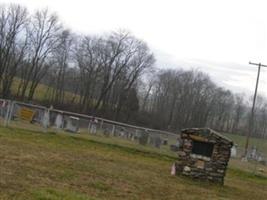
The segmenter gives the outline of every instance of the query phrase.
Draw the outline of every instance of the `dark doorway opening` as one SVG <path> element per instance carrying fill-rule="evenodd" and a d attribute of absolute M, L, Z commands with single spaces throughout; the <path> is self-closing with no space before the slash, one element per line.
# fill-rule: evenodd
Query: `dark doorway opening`
<path fill-rule="evenodd" d="M 212 143 L 197 141 L 193 140 L 193 144 L 192 153 L 195 154 L 204 156 L 209 157 L 211 157 L 212 156 L 214 144 Z"/>

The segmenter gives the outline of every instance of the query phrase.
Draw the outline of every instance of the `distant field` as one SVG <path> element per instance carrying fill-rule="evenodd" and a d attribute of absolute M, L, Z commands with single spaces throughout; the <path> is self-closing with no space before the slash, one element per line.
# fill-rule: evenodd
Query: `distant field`
<path fill-rule="evenodd" d="M 39 101 L 46 100 L 48 95 L 49 96 L 52 92 L 52 88 L 44 84 L 38 84 L 38 85 L 35 91 L 34 98 L 34 99 Z M 20 79 L 19 78 L 15 78 L 14 82 L 13 82 L 11 90 L 12 94 L 16 95 L 17 93 L 18 88 L 20 83 Z M 76 95 L 70 92 L 66 92 L 65 90 L 65 100 L 70 101 Z M 26 93 L 26 95 L 28 91 L 27 89 Z"/>
<path fill-rule="evenodd" d="M 251 137 L 249 141 L 249 145 L 250 147 L 255 146 L 257 146 L 259 151 L 262 152 L 267 156 L 267 139 L 252 138 Z M 244 136 L 232 134 L 227 134 L 225 133 L 223 134 L 232 140 L 237 144 L 238 144 L 238 148 L 241 154 L 242 153 L 243 153 L 245 145 L 246 139 L 246 137 Z"/>
<path fill-rule="evenodd" d="M 202 183 L 185 178 L 170 175 L 170 168 L 177 156 L 166 155 L 162 155 L 161 152 L 152 151 L 133 146 L 112 141 L 108 138 L 104 140 L 97 136 L 75 135 L 60 133 L 44 133 L 13 128 L 0 128 L 0 199 L 30 199 L 54 200 L 65 199 L 69 200 L 102 199 L 186 199 L 184 200 L 203 199 L 266 199 L 267 193 L 267 179 L 264 175 L 256 176 L 249 172 L 239 169 L 240 163 L 236 160 L 231 161 L 230 168 L 227 173 L 224 187 L 216 186 L 206 183 Z"/>

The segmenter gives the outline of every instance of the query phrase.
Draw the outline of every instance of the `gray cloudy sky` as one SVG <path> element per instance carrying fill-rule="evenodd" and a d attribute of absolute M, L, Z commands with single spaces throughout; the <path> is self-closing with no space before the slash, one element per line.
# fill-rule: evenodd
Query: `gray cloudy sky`
<path fill-rule="evenodd" d="M 256 68 L 248 65 L 248 61 L 261 62 L 267 64 L 267 1 L 261 0 L 160 0 L 42 0 L 0 0 L 1 3 L 19 3 L 28 7 L 31 11 L 37 8 L 47 7 L 52 11 L 57 12 L 63 22 L 74 31 L 88 34 L 101 33 L 122 28 L 130 30 L 136 36 L 146 41 L 155 53 L 158 60 L 157 66 L 161 67 L 182 67 L 186 69 L 195 68 L 209 73 L 213 80 L 219 84 L 236 92 L 241 92 L 252 93 L 255 86 L 256 74 Z M 259 91 L 263 94 L 267 94 L 267 68 L 262 73 Z"/>

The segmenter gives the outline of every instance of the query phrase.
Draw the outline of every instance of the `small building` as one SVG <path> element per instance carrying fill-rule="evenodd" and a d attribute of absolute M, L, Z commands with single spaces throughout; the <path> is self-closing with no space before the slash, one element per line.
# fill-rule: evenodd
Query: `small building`
<path fill-rule="evenodd" d="M 231 149 L 233 145 L 233 142 L 219 133 L 211 129 L 207 128 L 191 128 L 182 130 L 181 135 L 181 144 L 178 153 L 178 159 L 175 165 L 176 170 L 176 174 L 180 174 L 192 177 L 197 179 L 206 180 L 217 183 L 222 184 L 224 183 L 224 178 L 231 153 Z"/>

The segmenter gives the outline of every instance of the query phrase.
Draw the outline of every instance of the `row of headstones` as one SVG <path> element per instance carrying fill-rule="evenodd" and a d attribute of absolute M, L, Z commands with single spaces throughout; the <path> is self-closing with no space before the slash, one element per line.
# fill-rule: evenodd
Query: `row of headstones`
<path fill-rule="evenodd" d="M 128 131 L 124 128 L 123 127 L 119 127 L 119 128 L 114 125 L 111 125 L 108 129 L 108 127 L 103 128 L 103 134 L 106 136 L 110 136 L 110 135 L 139 142 L 139 144 L 143 145 L 147 145 L 148 144 L 157 148 L 160 148 L 162 144 L 163 145 L 168 145 L 168 138 L 166 138 L 162 139 L 159 134 L 150 134 L 149 132 L 143 131 L 144 132 L 138 131 Z M 255 147 L 252 147 L 249 154 L 249 159 L 255 160 L 260 162 L 264 160 L 264 156 L 260 154 Z M 78 128 L 78 125 L 73 125 L 73 120 L 70 119 L 72 118 L 67 118 L 66 125 L 66 130 L 73 132 L 77 132 Z M 63 116 L 59 114 L 58 114 L 55 120 L 55 124 L 57 128 L 62 128 L 64 121 Z M 98 126 L 97 127 L 97 122 L 89 122 L 88 130 L 90 134 L 91 133 L 96 134 Z M 170 145 L 170 150 L 175 152 L 179 151 L 180 143 L 179 137 L 175 144 Z M 233 145 L 231 149 L 231 157 L 236 159 L 237 155 L 237 145 Z"/>
<path fill-rule="evenodd" d="M 160 134 L 156 134 L 150 133 L 146 131 L 128 131 L 124 128 L 120 127 L 119 128 L 112 124 L 110 128 L 103 128 L 103 134 L 107 136 L 112 135 L 118 137 L 135 141 L 142 145 L 150 145 L 159 148 L 163 145 L 168 145 L 168 138 L 161 138 Z M 52 115 L 46 111 L 40 109 L 36 109 L 36 113 L 33 120 L 41 124 L 45 127 L 49 127 L 50 125 L 54 126 L 58 129 L 63 129 L 70 132 L 78 132 L 79 128 L 79 119 L 71 116 L 64 116 L 60 113 Z M 88 127 L 88 133 L 96 134 L 99 127 L 98 123 L 90 120 Z M 179 142 L 174 145 L 170 145 L 170 149 L 173 151 L 177 151 L 179 147 Z M 2 106 L 0 108 L 0 115 L 5 116 L 6 111 L 6 107 Z M 20 105 L 16 105 L 14 109 L 14 114 L 20 109 Z"/>
<path fill-rule="evenodd" d="M 158 148 L 162 145 L 168 145 L 168 138 L 161 138 L 160 134 L 156 134 L 145 131 L 127 130 L 126 128 L 113 125 L 102 129 L 103 133 L 107 136 L 112 135 L 118 137 L 135 141 L 142 145 L 146 145 L 148 144 Z M 71 116 L 65 116 L 60 113 L 50 113 L 46 110 L 39 109 L 35 109 L 34 122 L 42 124 L 46 128 L 53 126 L 58 129 L 63 129 L 70 132 L 78 132 L 79 128 L 79 119 Z M 99 123 L 96 121 L 90 119 L 88 127 L 88 132 L 93 134 L 97 134 L 97 129 L 100 128 Z M 0 106 L 0 116 L 4 117 L 7 111 L 7 106 L 4 104 Z M 15 104 L 12 115 L 13 117 L 21 109 L 21 105 Z M 175 145 L 171 145 L 171 150 L 176 151 L 178 147 L 176 143 Z"/>
<path fill-rule="evenodd" d="M 250 149 L 249 150 L 248 155 L 248 159 L 253 160 L 260 162 L 264 162 L 265 160 L 265 159 L 262 153 L 258 151 L 258 149 L 254 146 Z M 238 147 L 236 144 L 232 146 L 231 151 L 231 157 L 233 158 L 237 158 L 238 156 Z"/>
<path fill-rule="evenodd" d="M 161 135 L 156 133 L 149 133 L 148 131 L 134 130 L 129 130 L 123 127 L 118 127 L 114 125 L 107 126 L 107 124 L 103 129 L 103 134 L 106 136 L 113 136 L 123 138 L 123 139 L 127 139 L 138 142 L 141 145 L 150 145 L 160 149 L 161 145 L 168 145 L 168 139 L 165 135 L 165 137 L 161 137 Z M 179 147 L 179 142 L 175 142 L 177 143 L 173 145 L 170 145 L 171 150 L 176 152 Z"/>

